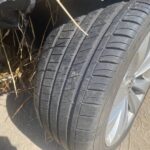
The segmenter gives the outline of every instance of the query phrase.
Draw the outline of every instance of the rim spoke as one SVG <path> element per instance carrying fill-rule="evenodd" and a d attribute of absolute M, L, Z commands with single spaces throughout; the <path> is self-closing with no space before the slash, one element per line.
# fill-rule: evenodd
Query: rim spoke
<path fill-rule="evenodd" d="M 119 102 L 121 103 L 117 106 L 118 107 L 114 109 L 111 116 L 110 115 L 111 119 L 109 123 L 107 133 L 108 133 L 107 142 L 111 144 L 111 143 L 115 141 L 121 136 L 121 132 L 123 131 L 123 128 L 125 128 L 127 123 L 128 123 L 128 101 L 126 96 L 122 102 Z"/>
<path fill-rule="evenodd" d="M 147 50 L 147 52 L 145 56 L 147 56 L 148 53 L 150 53 L 149 50 L 150 52 L 150 32 L 147 37 L 148 41 Z"/>
<path fill-rule="evenodd" d="M 135 74 L 135 77 L 137 77 L 141 76 L 148 71 L 150 71 L 150 53 L 149 53 L 143 64 L 142 64 L 138 70 Z"/>
<path fill-rule="evenodd" d="M 128 114 L 128 123 L 129 125 L 132 121 L 135 115 L 134 113 L 133 115 L 133 113 L 129 111 Z M 128 126 L 127 124 L 126 128 L 126 130 Z"/>
<path fill-rule="evenodd" d="M 150 71 L 150 32 L 145 40 L 144 41 L 146 42 L 143 42 L 146 48 L 146 51 L 144 50 L 145 48 L 142 46 L 139 51 L 139 55 L 141 56 L 145 59 L 144 61 L 135 74 L 136 77 L 142 76 L 145 72 Z M 147 57 L 143 57 L 143 54 L 145 56 Z"/>
<path fill-rule="evenodd" d="M 150 33 L 149 33 L 141 45 L 137 53 L 139 58 L 138 62 L 141 63 L 143 61 L 144 61 L 140 66 L 136 73 L 135 74 L 136 78 L 137 77 L 141 76 L 150 69 L 150 51 L 149 53 L 150 47 Z"/>
<path fill-rule="evenodd" d="M 138 51 L 139 55 L 140 53 L 141 58 L 144 58 L 142 60 L 146 59 L 145 58 L 145 55 L 146 57 L 149 52 L 150 48 L 150 33 L 149 33 L 146 38 L 145 38 Z"/>
<path fill-rule="evenodd" d="M 138 51 L 137 50 L 136 58 L 133 60 L 136 62 L 132 63 L 136 66 L 132 66 L 134 67 L 131 69 L 135 69 L 133 68 L 138 69 L 141 65 L 144 60 L 145 60 L 145 56 L 147 56 L 149 52 L 150 44 L 150 32 L 143 42 L 140 47 Z"/>
<path fill-rule="evenodd" d="M 139 98 L 133 91 L 134 90 L 130 90 L 129 95 L 129 102 L 128 100 L 129 106 L 129 111 L 134 114 L 136 114 L 136 113 L 139 108 L 141 104 L 141 102 Z"/>
<path fill-rule="evenodd" d="M 132 90 L 137 94 L 146 94 L 148 87 L 149 89 L 149 85 L 150 83 L 148 81 L 141 77 L 142 78 L 136 78 L 134 81 L 132 87 L 133 85 Z"/>

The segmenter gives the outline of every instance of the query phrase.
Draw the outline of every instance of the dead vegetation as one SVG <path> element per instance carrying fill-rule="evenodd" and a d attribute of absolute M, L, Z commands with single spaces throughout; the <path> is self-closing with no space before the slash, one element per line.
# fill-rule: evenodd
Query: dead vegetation
<path fill-rule="evenodd" d="M 35 38 L 35 33 L 31 18 L 29 16 L 27 21 L 22 13 L 20 13 L 20 23 L 17 28 L 18 29 L 9 30 L 11 29 L 5 30 L 0 30 L 0 94 L 6 93 L 11 91 L 12 87 L 11 85 L 13 85 L 13 90 L 16 94 L 16 97 L 20 91 L 23 91 L 28 89 L 32 89 L 32 83 L 35 73 L 38 58 L 39 58 L 44 40 L 45 34 L 47 29 L 46 27 L 45 31 L 42 36 L 42 41 L 41 39 L 40 47 L 36 50 L 34 46 Z M 51 12 L 51 16 L 47 24 L 47 28 L 50 23 L 55 24 L 55 22 L 56 16 L 52 16 L 53 12 L 52 14 Z M 52 11 L 51 4 L 47 5 L 46 3 L 45 6 L 49 7 L 50 11 Z M 27 29 L 31 30 L 30 31 L 30 38 L 27 33 Z"/>
<path fill-rule="evenodd" d="M 36 70 L 37 61 L 41 53 L 42 48 L 44 41 L 47 29 L 50 24 L 55 25 L 57 18 L 58 9 L 62 8 L 63 10 L 68 16 L 71 20 L 84 34 L 88 35 L 77 23 L 70 14 L 60 0 L 56 0 L 56 4 L 51 4 L 49 0 L 45 1 L 45 7 L 48 7 L 50 12 L 49 16 L 50 16 L 45 30 L 42 36 L 41 42 L 39 48 L 35 50 L 34 44 L 36 37 L 34 29 L 34 26 L 30 17 L 28 17 L 28 21 L 26 21 L 25 16 L 21 13 L 19 11 L 20 15 L 20 24 L 19 24 L 17 29 L 10 30 L 0 31 L 0 94 L 5 93 L 11 90 L 10 87 L 13 83 L 14 91 L 18 96 L 18 92 L 27 89 L 32 89 L 32 83 Z M 31 35 L 29 36 L 28 37 L 27 30 L 28 29 L 30 29 Z M 18 84 L 19 82 L 19 87 L 21 87 L 21 89 L 18 88 Z M 55 6 L 55 9 L 52 7 Z"/>
<path fill-rule="evenodd" d="M 17 96 L 18 94 L 18 89 L 17 85 L 19 80 L 19 83 L 22 83 L 22 87 L 24 87 L 25 89 L 24 82 L 24 77 L 26 76 L 25 80 L 26 78 L 29 82 L 30 75 L 31 77 L 30 73 L 31 71 L 33 75 L 33 73 L 32 70 L 35 63 L 36 62 L 34 62 L 36 58 L 34 57 L 31 51 L 31 45 L 29 46 L 28 42 L 25 36 L 25 33 L 19 26 L 18 29 L 14 31 L 6 30 L 8 31 L 1 31 L 0 34 L 0 58 L 1 65 L 0 82 L 0 92 L 2 93 L 6 92 L 10 90 L 10 84 L 13 84 L 14 90 Z M 31 68 L 30 71 L 27 69 L 31 64 Z M 21 38 L 18 37 L 20 36 Z M 11 40 L 11 44 L 10 42 Z"/>

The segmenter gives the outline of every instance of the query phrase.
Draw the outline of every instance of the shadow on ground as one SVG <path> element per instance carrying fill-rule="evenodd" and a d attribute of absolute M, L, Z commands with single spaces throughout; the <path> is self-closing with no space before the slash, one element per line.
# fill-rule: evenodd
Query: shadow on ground
<path fill-rule="evenodd" d="M 3 150 L 17 150 L 16 147 L 12 146 L 8 138 L 6 137 L 1 137 L 0 135 L 0 148 Z"/>
<path fill-rule="evenodd" d="M 22 93 L 16 98 L 15 94 L 10 94 L 7 96 L 7 100 L 6 105 L 9 116 L 11 118 L 19 107 L 26 101 L 27 101 L 23 107 L 16 115 L 12 120 L 12 121 L 21 132 L 25 135 L 36 145 L 43 150 L 64 150 L 60 146 L 53 141 L 46 141 L 45 138 L 43 130 L 40 126 L 35 113 L 34 109 L 33 100 L 31 95 L 27 93 Z M 10 148 L 9 150 L 11 150 Z"/>

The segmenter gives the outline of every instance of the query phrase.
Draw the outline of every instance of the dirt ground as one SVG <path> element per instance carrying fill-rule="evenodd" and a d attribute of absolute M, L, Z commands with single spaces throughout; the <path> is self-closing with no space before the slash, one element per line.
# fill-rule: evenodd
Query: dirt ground
<path fill-rule="evenodd" d="M 12 94 L 0 96 L 0 150 L 63 150 L 62 148 L 53 141 L 47 141 L 41 128 L 38 122 L 34 111 L 32 99 L 28 93 L 23 93 L 25 94 L 20 95 L 16 100 L 15 95 Z M 150 92 L 149 92 L 145 101 L 141 109 L 132 129 L 125 140 L 118 149 L 119 150 L 150 150 L 150 108 Z M 20 110 L 15 117 L 13 117 L 15 112 L 24 101 L 26 101 L 25 105 L 24 105 L 23 109 Z"/>

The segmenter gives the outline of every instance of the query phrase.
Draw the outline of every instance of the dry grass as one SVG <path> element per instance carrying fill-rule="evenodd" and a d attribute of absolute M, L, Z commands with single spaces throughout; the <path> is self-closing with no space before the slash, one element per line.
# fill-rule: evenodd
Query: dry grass
<path fill-rule="evenodd" d="M 54 8 L 53 10 L 51 3 L 50 5 L 50 1 L 46 1 L 45 6 L 49 7 L 50 13 L 50 18 L 47 23 L 47 25 L 42 37 L 39 49 L 35 52 L 33 51 L 34 47 L 34 43 L 36 38 L 33 24 L 31 18 L 28 18 L 28 25 L 26 26 L 24 19 L 24 15 L 20 13 L 20 23 L 18 26 L 18 28 L 12 31 L 8 30 L 4 31 L 0 30 L 0 64 L 1 65 L 3 65 L 3 70 L 0 66 L 0 94 L 11 92 L 16 93 L 17 97 L 19 93 L 27 91 L 31 91 L 33 88 L 32 82 L 35 74 L 36 74 L 36 68 L 38 59 L 41 53 L 42 48 L 47 30 L 50 24 L 55 25 L 55 24 L 57 20 L 57 16 L 58 6 L 63 9 L 63 10 L 68 16 L 75 25 L 86 35 L 88 35 L 78 24 L 64 6 L 60 1 L 61 0 L 56 0 L 56 1 L 58 5 L 56 5 L 55 13 L 53 13 Z M 29 97 L 21 104 L 12 117 L 13 119 L 16 115 L 30 99 L 32 97 Z M 31 37 L 28 37 L 27 33 L 26 35 L 27 27 L 31 29 Z M 13 84 L 13 88 L 12 90 L 12 86 Z"/>
<path fill-rule="evenodd" d="M 87 32 L 82 29 L 82 28 L 75 20 L 68 11 L 65 7 L 60 0 L 56 0 L 57 2 L 63 10 L 68 16 L 75 25 L 75 27 L 76 25 L 78 29 L 86 35 L 88 36 Z"/>
<path fill-rule="evenodd" d="M 14 90 L 17 96 L 18 94 L 18 89 L 17 85 L 18 81 L 22 84 L 21 87 L 23 87 L 23 92 L 25 87 L 26 88 L 32 88 L 32 81 L 34 77 L 36 70 L 37 61 L 41 53 L 42 48 L 47 29 L 48 29 L 49 24 L 53 24 L 54 25 L 57 19 L 57 13 L 58 9 L 62 8 L 64 11 L 72 21 L 84 34 L 88 35 L 78 24 L 67 10 L 60 0 L 56 0 L 56 6 L 55 13 L 53 13 L 54 8 L 53 10 L 52 6 L 54 6 L 49 2 L 51 1 L 45 1 L 45 6 L 49 8 L 50 12 L 50 18 L 48 22 L 44 33 L 43 34 L 43 38 L 42 38 L 40 46 L 36 53 L 33 53 L 35 38 L 35 33 L 33 24 L 31 19 L 29 17 L 28 26 L 30 29 L 32 34 L 29 38 L 26 33 L 27 27 L 24 22 L 24 15 L 20 13 L 20 24 L 19 24 L 17 29 L 12 31 L 9 30 L 5 31 L 0 31 L 0 62 L 2 62 L 5 66 L 5 71 L 0 71 L 0 93 L 6 92 L 10 90 L 9 85 L 13 83 Z M 57 7 L 60 6 L 59 8 Z"/>
<path fill-rule="evenodd" d="M 33 54 L 32 52 L 33 46 L 33 40 L 30 44 L 26 36 L 25 30 L 23 30 L 23 27 L 19 26 L 18 25 L 18 29 L 13 31 L 8 30 L 6 31 L 0 31 L 0 61 L 3 68 L 0 73 L 0 92 L 2 93 L 6 92 L 10 90 L 9 85 L 13 84 L 14 90 L 17 96 L 18 94 L 18 86 L 17 88 L 18 82 L 21 83 L 23 88 L 28 88 L 25 86 L 25 82 L 28 82 L 31 87 L 31 84 L 35 68 L 35 67 L 37 60 L 37 54 Z M 9 42 L 7 41 L 11 41 L 11 43 Z"/>

